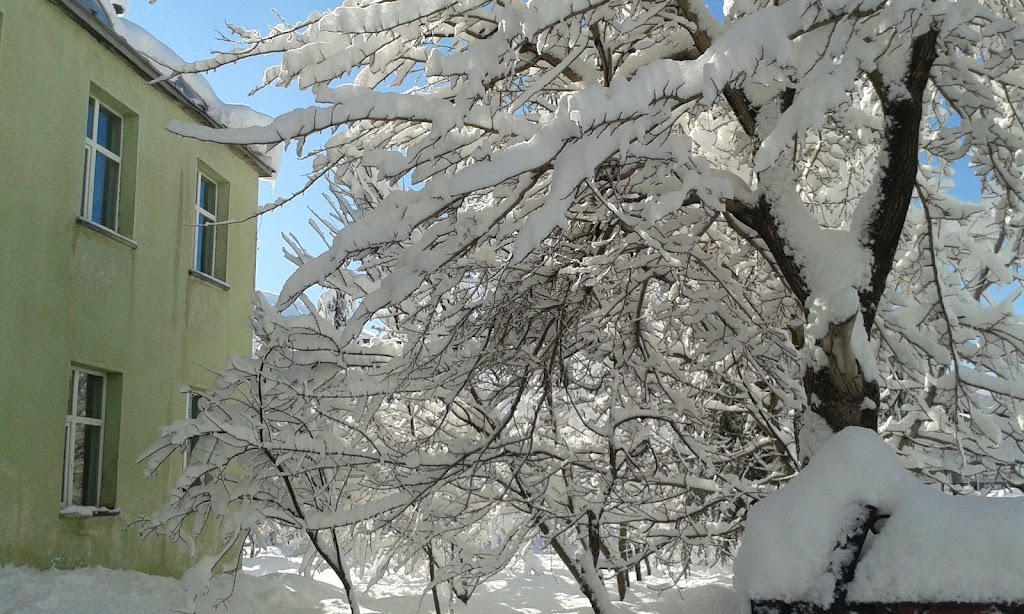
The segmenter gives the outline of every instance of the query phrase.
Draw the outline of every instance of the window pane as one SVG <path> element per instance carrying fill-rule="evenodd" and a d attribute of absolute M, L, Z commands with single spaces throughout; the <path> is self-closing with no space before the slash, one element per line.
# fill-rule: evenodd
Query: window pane
<path fill-rule="evenodd" d="M 67 504 L 71 498 L 67 490 L 67 470 L 68 472 L 67 452 L 71 429 L 71 424 L 65 423 L 64 432 L 65 430 L 64 450 L 65 462 L 63 462 L 61 488 L 61 500 L 63 504 Z M 70 412 L 70 402 L 69 404 L 69 414 Z"/>
<path fill-rule="evenodd" d="M 120 155 L 121 141 L 121 119 L 116 116 L 108 109 L 100 105 L 98 116 L 98 128 L 96 136 L 96 141 L 114 154 Z"/>
<path fill-rule="evenodd" d="M 69 390 L 67 414 L 69 416 L 74 414 L 76 398 L 78 394 L 77 387 L 78 383 L 76 377 L 79 372 L 72 370 L 69 385 Z"/>
<path fill-rule="evenodd" d="M 199 414 L 200 410 L 199 401 L 200 403 L 201 395 L 194 393 L 189 393 L 188 412 L 188 418 L 193 419 L 197 418 Z"/>
<path fill-rule="evenodd" d="M 72 490 L 70 500 L 66 502 L 73 505 L 93 506 L 98 505 L 100 456 L 100 439 L 101 427 L 89 425 L 76 425 L 74 435 L 72 469 Z"/>
<path fill-rule="evenodd" d="M 87 213 L 87 205 L 91 195 L 88 194 L 89 159 L 91 149 L 87 146 L 85 149 L 85 155 L 83 171 L 82 190 L 82 198 L 80 214 L 84 217 Z"/>
<path fill-rule="evenodd" d="M 86 373 L 78 372 L 76 396 L 77 394 L 76 415 L 82 417 L 102 419 L 103 390 L 103 377 Z"/>
<path fill-rule="evenodd" d="M 216 211 L 217 188 L 216 184 L 204 177 L 200 175 L 199 205 L 201 208 L 215 215 Z"/>
<path fill-rule="evenodd" d="M 93 126 L 95 107 L 94 108 L 95 101 L 91 97 L 88 101 L 87 131 L 85 135 L 89 138 L 93 138 Z"/>
<path fill-rule="evenodd" d="M 116 230 L 116 215 L 119 175 L 119 164 L 113 160 L 97 152 L 95 158 L 95 164 L 91 221 Z"/>
<path fill-rule="evenodd" d="M 216 226 L 206 225 L 207 221 L 201 213 L 197 217 L 197 239 L 196 270 L 211 275 L 213 274 L 215 238 L 216 236 Z"/>
<path fill-rule="evenodd" d="M 192 419 L 197 418 L 200 412 L 199 402 L 202 396 L 198 394 L 190 391 L 187 398 L 187 418 Z M 194 451 L 200 437 L 196 436 L 188 438 L 185 450 L 183 452 L 183 468 L 187 468 L 194 455 Z M 201 480 L 196 479 L 192 484 L 194 486 L 201 484 Z"/>

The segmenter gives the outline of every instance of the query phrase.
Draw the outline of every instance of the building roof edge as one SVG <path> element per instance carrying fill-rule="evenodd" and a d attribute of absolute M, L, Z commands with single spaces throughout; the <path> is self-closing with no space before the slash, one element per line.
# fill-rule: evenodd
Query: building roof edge
<path fill-rule="evenodd" d="M 95 38 L 124 60 L 152 86 L 157 88 L 201 121 L 212 127 L 219 128 L 225 127 L 206 111 L 198 106 L 173 84 L 163 78 L 164 74 L 122 37 L 79 2 L 75 0 L 49 0 L 60 7 Z M 232 149 L 250 164 L 260 177 L 273 177 L 276 170 L 256 153 L 242 145 L 224 145 Z"/>

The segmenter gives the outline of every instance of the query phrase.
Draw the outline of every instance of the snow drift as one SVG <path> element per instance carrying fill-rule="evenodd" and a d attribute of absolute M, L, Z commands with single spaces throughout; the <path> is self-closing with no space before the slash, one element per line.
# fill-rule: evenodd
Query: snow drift
<path fill-rule="evenodd" d="M 854 514 L 865 505 L 874 506 L 889 519 L 882 521 L 877 535 L 869 534 L 847 596 L 850 602 L 956 602 L 971 603 L 1024 601 L 1024 525 L 1024 500 L 946 495 L 924 485 L 900 464 L 897 454 L 872 431 L 851 426 L 833 437 L 790 484 L 753 506 L 734 569 L 736 589 L 747 613 L 752 599 L 811 602 L 826 608 L 832 602 L 835 579 L 828 571 L 834 547 Z"/>

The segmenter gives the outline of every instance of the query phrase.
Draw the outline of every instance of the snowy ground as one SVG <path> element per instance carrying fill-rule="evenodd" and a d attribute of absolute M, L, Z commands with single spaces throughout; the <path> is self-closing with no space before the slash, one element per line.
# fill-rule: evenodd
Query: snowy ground
<path fill-rule="evenodd" d="M 30 613 L 107 614 L 111 612 L 150 614 L 193 611 L 195 606 L 183 581 L 146 575 L 139 572 L 90 568 L 71 571 L 37 571 L 29 568 L 8 566 L 0 569 L 0 614 Z M 272 550 L 252 559 L 245 559 L 244 568 L 248 575 L 240 576 L 230 600 L 215 612 L 230 614 L 296 614 L 300 613 L 345 614 L 349 611 L 338 582 L 327 573 L 312 579 L 294 575 L 300 561 Z M 454 604 L 456 614 L 584 614 L 592 611 L 567 572 L 544 557 L 543 564 L 550 571 L 543 575 L 525 575 L 521 564 L 480 587 L 468 605 Z M 656 572 L 652 577 L 633 585 L 625 603 L 620 604 L 620 614 L 735 614 L 738 609 L 728 573 L 705 573 L 686 580 L 677 588 L 670 579 Z M 433 606 L 424 578 L 395 574 L 362 597 L 363 611 L 368 614 L 432 614 Z M 227 584 L 220 584 L 213 590 L 228 590 Z"/>

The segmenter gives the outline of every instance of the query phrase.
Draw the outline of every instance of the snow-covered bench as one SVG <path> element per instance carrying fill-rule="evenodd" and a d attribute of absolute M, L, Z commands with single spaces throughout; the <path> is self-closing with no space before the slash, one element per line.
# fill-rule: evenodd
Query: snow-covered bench
<path fill-rule="evenodd" d="M 752 507 L 735 566 L 735 585 L 745 612 L 755 614 L 1024 614 L 1024 499 L 950 496 L 923 485 L 901 466 L 896 453 L 869 430 L 852 428 L 835 435 L 790 484 Z"/>

